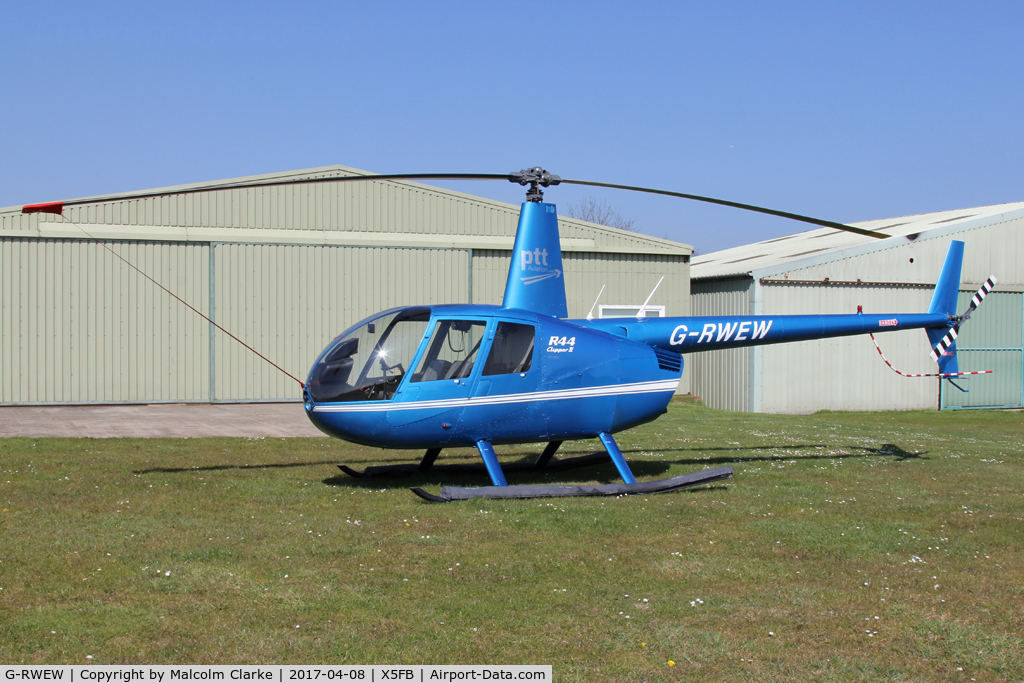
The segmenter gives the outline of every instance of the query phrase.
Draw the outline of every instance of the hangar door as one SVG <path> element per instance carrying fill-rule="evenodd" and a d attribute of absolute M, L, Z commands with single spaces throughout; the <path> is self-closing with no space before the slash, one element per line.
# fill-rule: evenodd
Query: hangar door
<path fill-rule="evenodd" d="M 978 309 L 961 329 L 957 341 L 960 371 L 994 370 L 993 374 L 970 376 L 955 381 L 970 392 L 964 394 L 945 382 L 941 382 L 940 403 L 943 409 L 1017 407 L 1024 405 L 1024 292 L 1001 292 L 997 290 L 990 293 Z M 967 310 L 974 291 L 960 291 L 957 311 Z"/>

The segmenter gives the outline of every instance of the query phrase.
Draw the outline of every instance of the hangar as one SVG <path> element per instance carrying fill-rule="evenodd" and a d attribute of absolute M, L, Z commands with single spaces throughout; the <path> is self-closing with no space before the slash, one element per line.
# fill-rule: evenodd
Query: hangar
<path fill-rule="evenodd" d="M 296 186 L 194 191 L 198 188 L 242 182 L 373 174 L 342 166 L 327 167 L 165 188 L 166 196 L 142 198 L 149 191 L 98 196 L 59 215 L 21 212 L 21 206 L 0 209 L 0 404 L 241 402 L 300 400 L 298 385 L 118 260 L 112 250 L 301 380 L 329 340 L 369 314 L 400 305 L 472 302 L 500 304 L 520 207 L 410 181 L 324 182 Z M 689 315 L 690 246 L 568 218 L 559 218 L 570 317 L 585 317 L 605 285 L 595 316 L 635 315 L 661 276 L 666 277 L 647 310 L 649 315 Z M 689 390 L 686 374 L 679 391 Z"/>
<path fill-rule="evenodd" d="M 883 240 L 822 228 L 693 258 L 691 287 L 693 315 L 841 313 L 919 312 L 925 311 L 950 240 L 962 240 L 965 245 L 959 312 L 965 311 L 972 295 L 991 273 L 998 277 L 998 286 L 961 330 L 957 343 L 961 370 L 994 370 L 995 374 L 966 378 L 958 382 L 970 392 L 964 394 L 937 378 L 917 379 L 900 377 L 883 363 L 869 337 L 861 336 L 700 353 L 690 356 L 692 390 L 713 407 L 749 412 L 794 413 L 827 410 L 882 410 L 1020 407 L 1024 402 L 1024 202 L 856 223 L 852 225 L 892 235 Z M 876 335 L 880 347 L 893 366 L 907 373 L 936 373 L 923 330 L 912 330 Z"/>

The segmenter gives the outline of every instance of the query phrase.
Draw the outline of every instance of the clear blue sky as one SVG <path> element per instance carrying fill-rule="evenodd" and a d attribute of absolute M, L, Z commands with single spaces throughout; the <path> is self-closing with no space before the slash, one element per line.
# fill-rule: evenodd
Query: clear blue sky
<path fill-rule="evenodd" d="M 0 207 L 335 164 L 382 172 L 507 172 L 538 164 L 563 177 L 649 186 L 718 197 L 846 222 L 1024 200 L 1024 2 L 537 2 L 75 3 L 0 0 L 5 31 L 0 44 L 0 77 L 6 97 L 0 112 Z M 706 252 L 805 229 L 801 224 L 678 200 L 611 192 L 600 195 L 649 234 L 687 242 Z M 460 183 L 455 189 L 517 203 L 521 189 L 501 183 Z M 551 188 L 545 197 L 564 207 L 585 193 L 582 189 Z"/>

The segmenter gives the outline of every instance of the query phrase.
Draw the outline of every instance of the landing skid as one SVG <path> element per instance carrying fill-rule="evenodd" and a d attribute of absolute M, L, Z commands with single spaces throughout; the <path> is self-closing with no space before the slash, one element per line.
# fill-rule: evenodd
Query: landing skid
<path fill-rule="evenodd" d="M 491 486 L 470 488 L 450 487 L 443 487 L 438 495 L 433 495 L 418 487 L 412 487 L 412 492 L 426 501 L 441 503 L 479 498 L 494 499 L 519 499 L 561 497 L 629 495 L 662 493 L 721 480 L 733 476 L 732 467 L 721 467 L 689 474 L 653 481 L 625 484 L 587 485 L 576 486 L 556 485 Z"/>

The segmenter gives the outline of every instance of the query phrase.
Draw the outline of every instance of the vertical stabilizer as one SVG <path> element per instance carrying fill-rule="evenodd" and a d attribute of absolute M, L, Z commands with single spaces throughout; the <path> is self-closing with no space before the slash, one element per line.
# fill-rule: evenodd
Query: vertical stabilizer
<path fill-rule="evenodd" d="M 955 315 L 959 289 L 964 248 L 964 242 L 953 240 L 950 244 L 945 261 L 936 284 L 932 299 L 927 313 L 943 313 L 949 315 Z"/>
<path fill-rule="evenodd" d="M 504 307 L 523 309 L 560 318 L 567 318 L 567 307 L 556 209 L 554 204 L 538 202 L 524 202 L 522 206 L 503 302 Z"/>
<path fill-rule="evenodd" d="M 955 317 L 960 284 L 964 245 L 963 241 L 951 241 L 947 255 L 935 287 L 928 313 L 939 313 Z M 940 373 L 958 373 L 954 334 L 953 340 L 949 347 L 944 349 L 937 359 Z M 949 331 L 949 328 L 926 328 L 930 344 L 933 348 L 940 343 Z"/>

